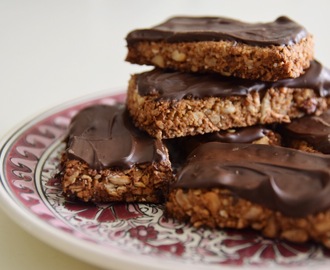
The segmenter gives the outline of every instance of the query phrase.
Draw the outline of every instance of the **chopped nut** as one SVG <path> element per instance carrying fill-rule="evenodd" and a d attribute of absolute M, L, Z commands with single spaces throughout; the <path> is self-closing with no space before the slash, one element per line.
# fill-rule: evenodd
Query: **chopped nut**
<path fill-rule="evenodd" d="M 268 137 L 266 136 L 265 136 L 261 138 L 252 142 L 254 144 L 260 144 L 269 145 L 270 143 L 270 141 Z"/>
<path fill-rule="evenodd" d="M 75 171 L 72 175 L 69 176 L 64 178 L 64 187 L 67 187 L 72 184 L 75 183 L 76 180 L 79 175 L 79 171 Z"/>
<path fill-rule="evenodd" d="M 206 69 L 208 69 L 208 68 L 216 66 L 217 62 L 217 59 L 213 57 L 208 57 L 204 59 L 206 65 L 205 66 Z"/>
<path fill-rule="evenodd" d="M 306 231 L 301 229 L 293 229 L 285 231 L 284 230 L 281 234 L 281 237 L 287 240 L 295 242 L 300 243 L 306 242 L 308 239 L 308 235 Z"/>
<path fill-rule="evenodd" d="M 102 178 L 102 175 L 98 174 L 97 173 L 94 177 L 95 180 L 98 180 Z"/>
<path fill-rule="evenodd" d="M 193 112 L 192 115 L 195 122 L 196 123 L 200 125 L 202 122 L 202 121 L 204 114 L 201 112 Z"/>
<path fill-rule="evenodd" d="M 157 55 L 153 57 L 151 61 L 152 61 L 152 63 L 159 67 L 164 68 L 165 66 L 164 60 L 162 56 L 161 55 Z"/>
<path fill-rule="evenodd" d="M 92 178 L 88 175 L 85 175 L 81 176 L 82 181 L 83 180 L 87 180 L 88 182 L 92 182 Z"/>
<path fill-rule="evenodd" d="M 131 181 L 129 177 L 125 175 L 116 175 L 112 176 L 108 176 L 107 179 L 108 180 L 113 184 L 116 185 L 120 186 L 127 185 L 131 183 Z"/>
<path fill-rule="evenodd" d="M 219 213 L 220 216 L 226 218 L 228 218 L 228 213 L 224 210 L 220 210 Z"/>
<path fill-rule="evenodd" d="M 248 209 L 248 211 L 244 214 L 244 218 L 248 219 L 249 220 L 257 220 L 262 212 L 262 208 L 261 207 L 253 206 L 252 207 Z"/>
<path fill-rule="evenodd" d="M 191 206 L 187 196 L 185 193 L 183 193 L 182 189 L 178 189 L 175 194 L 175 198 L 177 203 L 184 209 L 186 210 L 191 208 L 193 206 Z"/>
<path fill-rule="evenodd" d="M 173 60 L 178 62 L 182 62 L 186 60 L 186 54 L 183 53 L 178 51 L 179 50 L 176 50 L 172 52 L 172 58 Z"/>
<path fill-rule="evenodd" d="M 276 223 L 276 221 L 274 217 L 271 217 L 268 221 L 266 227 L 262 230 L 263 234 L 267 237 L 271 237 L 273 238 L 277 236 L 278 232 L 278 227 Z"/>
<path fill-rule="evenodd" d="M 119 197 L 119 194 L 118 194 L 116 189 L 114 185 L 112 184 L 106 184 L 103 186 L 107 189 L 106 190 L 110 196 L 115 197 Z"/>
<path fill-rule="evenodd" d="M 230 114 L 235 112 L 236 110 L 235 106 L 233 105 L 231 101 L 226 101 L 228 102 L 225 102 L 223 109 L 222 107 L 222 112 L 226 114 Z"/>
<path fill-rule="evenodd" d="M 330 231 L 330 220 L 323 220 L 325 221 L 317 222 L 314 226 L 315 230 L 319 233 L 324 233 L 328 231 Z"/>
<path fill-rule="evenodd" d="M 216 193 L 212 192 L 208 192 L 203 196 L 204 202 L 204 203 L 209 211 L 210 211 L 213 216 L 216 216 L 219 210 L 220 206 L 220 202 L 218 197 Z"/>
<path fill-rule="evenodd" d="M 213 114 L 210 116 L 209 117 L 209 118 L 212 123 L 212 124 L 216 125 L 220 122 L 221 118 L 219 115 Z"/>
<path fill-rule="evenodd" d="M 147 186 L 142 182 L 136 181 L 135 183 L 134 181 L 134 186 L 137 187 L 141 188 L 145 188 Z"/>
<path fill-rule="evenodd" d="M 159 48 L 153 47 L 151 50 L 153 54 L 158 54 L 159 52 Z"/>

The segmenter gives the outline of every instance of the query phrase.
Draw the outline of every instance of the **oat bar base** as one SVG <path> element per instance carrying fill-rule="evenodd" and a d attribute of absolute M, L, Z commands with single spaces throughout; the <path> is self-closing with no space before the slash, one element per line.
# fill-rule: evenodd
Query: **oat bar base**
<path fill-rule="evenodd" d="M 147 132 L 152 136 L 161 139 L 187 136 L 208 133 L 238 127 L 244 127 L 259 124 L 268 124 L 277 122 L 281 123 L 290 122 L 290 119 L 303 116 L 307 114 L 320 114 L 326 110 L 330 99 L 323 97 L 319 97 L 317 93 L 311 89 L 272 88 L 264 93 L 252 92 L 244 96 L 216 97 L 211 97 L 200 99 L 164 100 L 160 99 L 156 96 L 141 96 L 138 92 L 136 82 L 136 77 L 134 74 L 130 79 L 127 96 L 127 107 L 134 121 L 136 126 Z"/>
<path fill-rule="evenodd" d="M 298 43 L 293 45 L 281 46 L 274 46 L 262 47 L 249 45 L 232 41 L 210 41 L 190 42 L 168 43 L 162 41 L 158 42 L 143 41 L 134 43 L 128 45 L 128 53 L 126 57 L 126 61 L 137 64 L 144 65 L 151 65 L 162 68 L 168 68 L 186 72 L 215 72 L 225 76 L 233 76 L 247 79 L 269 81 L 274 81 L 287 78 L 295 78 L 300 76 L 309 66 L 314 54 L 314 46 L 313 37 L 309 35 Z"/>
<path fill-rule="evenodd" d="M 129 169 L 123 170 L 108 169 L 100 170 L 96 170 L 91 168 L 85 163 L 78 160 L 68 160 L 63 154 L 62 163 L 63 168 L 61 172 L 62 186 L 64 196 L 71 199 L 75 199 L 87 202 L 107 203 L 108 202 L 134 202 L 163 203 L 168 194 L 169 190 L 169 186 L 173 181 L 173 174 L 171 168 L 170 162 L 166 162 L 147 164 L 142 164 L 136 165 Z"/>
<path fill-rule="evenodd" d="M 260 231 L 265 237 L 282 239 L 297 243 L 303 243 L 310 240 L 321 243 L 328 248 L 330 248 L 330 210 L 311 215 L 301 218 L 294 218 L 285 216 L 277 211 L 273 211 L 269 209 L 241 198 L 239 198 L 229 191 L 225 189 L 214 188 L 209 190 L 195 189 L 186 190 L 180 189 L 175 189 L 170 192 L 169 199 L 166 205 L 166 212 L 168 216 L 183 222 L 188 222 L 197 228 L 204 226 L 212 228 L 232 228 L 236 229 L 251 228 Z"/>

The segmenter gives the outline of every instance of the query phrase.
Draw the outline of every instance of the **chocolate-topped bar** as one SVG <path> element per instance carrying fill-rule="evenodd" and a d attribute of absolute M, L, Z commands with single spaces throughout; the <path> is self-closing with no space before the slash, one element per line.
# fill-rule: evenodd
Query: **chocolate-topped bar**
<path fill-rule="evenodd" d="M 173 181 L 172 171 L 167 149 L 162 142 L 135 128 L 123 104 L 115 105 L 97 105 L 86 108 L 81 111 L 73 118 L 68 131 L 67 148 L 63 156 L 62 163 L 63 168 L 61 173 L 63 192 L 66 197 L 79 199 L 84 201 L 103 202 L 123 201 L 128 202 L 151 202 L 155 203 L 162 202 L 168 191 L 169 184 Z"/>
<path fill-rule="evenodd" d="M 208 133 L 231 128 L 278 122 L 288 122 L 292 119 L 307 114 L 319 114 L 326 110 L 330 94 L 330 71 L 317 61 L 312 61 L 309 69 L 300 77 L 293 79 L 285 79 L 274 82 L 255 81 L 222 76 L 217 74 L 199 74 L 157 69 L 132 76 L 129 85 L 127 100 L 127 107 L 136 125 L 154 137 L 161 138 L 171 138 Z"/>
<path fill-rule="evenodd" d="M 248 79 L 256 79 L 266 81 L 275 81 L 281 79 L 299 77 L 309 66 L 314 54 L 313 38 L 304 27 L 283 15 L 272 22 L 262 23 L 250 23 L 222 17 L 173 17 L 160 24 L 148 29 L 138 29 L 129 33 L 126 38 L 128 50 L 126 60 L 132 63 L 152 65 L 162 68 L 169 68 L 181 71 L 196 72 L 215 72 L 227 76 L 233 76 Z"/>
<path fill-rule="evenodd" d="M 285 138 L 289 146 L 305 151 L 314 152 L 319 152 L 327 154 L 330 154 L 330 109 L 321 115 L 317 116 L 306 116 L 299 119 L 295 119 L 290 123 L 283 125 L 279 129 Z"/>
<path fill-rule="evenodd" d="M 190 222 L 197 227 L 203 226 L 240 229 L 249 227 L 261 231 L 267 237 L 284 239 L 295 242 L 305 242 L 309 240 L 315 240 L 330 248 L 330 156 L 319 154 L 312 154 L 285 147 L 255 144 L 210 142 L 199 146 L 190 154 L 185 165 L 177 174 L 177 181 L 174 185 L 166 205 L 168 214 L 176 219 Z"/>

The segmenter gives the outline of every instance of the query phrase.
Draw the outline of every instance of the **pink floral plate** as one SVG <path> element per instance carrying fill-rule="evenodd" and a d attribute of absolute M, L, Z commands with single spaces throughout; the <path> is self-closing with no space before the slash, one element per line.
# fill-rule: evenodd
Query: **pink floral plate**
<path fill-rule="evenodd" d="M 188 225 L 163 217 L 163 205 L 145 204 L 98 204 L 94 205 L 69 201 L 63 198 L 58 180 L 53 176 L 56 174 L 60 155 L 65 146 L 63 140 L 70 120 L 81 108 L 94 104 L 109 104 L 125 101 L 125 94 L 111 95 L 103 92 L 96 95 L 87 97 L 56 107 L 26 123 L 4 139 L 1 148 L 0 162 L 1 180 L 0 191 L 2 206 L 10 216 L 32 234 L 49 244 L 73 256 L 106 269 L 174 269 L 262 269 L 266 267 L 308 269 L 330 269 L 330 251 L 312 243 L 300 245 L 281 241 L 265 239 L 255 232 L 247 231 L 197 229 Z"/>

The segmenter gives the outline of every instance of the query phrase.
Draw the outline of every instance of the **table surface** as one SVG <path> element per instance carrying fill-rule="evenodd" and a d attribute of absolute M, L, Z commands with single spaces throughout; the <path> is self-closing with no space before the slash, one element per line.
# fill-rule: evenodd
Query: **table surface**
<path fill-rule="evenodd" d="M 130 64 L 124 61 L 126 53 L 125 35 L 131 30 L 154 25 L 173 15 L 215 15 L 231 17 L 246 21 L 271 21 L 281 15 L 286 15 L 304 25 L 315 37 L 316 58 L 330 68 L 330 33 L 328 29 L 328 22 L 330 2 L 326 0 L 322 1 L 261 1 L 179 0 L 156 1 L 152 0 L 127 1 L 97 0 L 29 0 L 0 0 L 0 85 L 1 99 L 0 114 L 1 118 L 0 137 L 8 133 L 27 119 L 61 103 L 95 92 L 109 89 L 109 93 L 114 89 L 126 87 L 130 74 L 141 71 L 147 68 Z M 97 268 L 69 256 L 38 240 L 24 230 L 24 224 L 16 225 L 0 208 L 0 261 L 1 269 L 62 269 L 77 269 L 84 270 Z"/>

